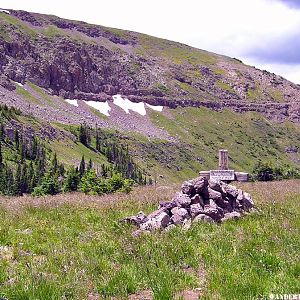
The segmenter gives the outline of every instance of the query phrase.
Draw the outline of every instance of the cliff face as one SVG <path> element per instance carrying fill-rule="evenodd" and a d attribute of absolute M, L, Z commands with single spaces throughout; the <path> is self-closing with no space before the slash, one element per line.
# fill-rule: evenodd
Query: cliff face
<path fill-rule="evenodd" d="M 30 82 L 37 86 L 45 89 L 51 94 L 65 98 L 104 101 L 111 99 L 111 95 L 122 94 L 134 102 L 143 101 L 150 104 L 167 106 L 173 108 L 180 106 L 203 106 L 218 110 L 227 107 L 239 112 L 250 111 L 257 111 L 277 120 L 289 119 L 295 122 L 300 122 L 300 87 L 274 74 L 244 65 L 241 61 L 190 47 L 185 45 L 137 33 L 87 24 L 83 22 L 71 21 L 52 16 L 9 10 L 10 14 L 0 12 L 0 85 L 9 91 L 14 91 L 16 87 L 12 81 L 21 83 Z"/>

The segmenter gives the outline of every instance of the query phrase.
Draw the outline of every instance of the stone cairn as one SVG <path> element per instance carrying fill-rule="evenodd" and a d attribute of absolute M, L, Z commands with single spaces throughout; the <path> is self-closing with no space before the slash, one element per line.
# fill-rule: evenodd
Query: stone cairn
<path fill-rule="evenodd" d="M 169 230 L 179 225 L 189 228 L 193 222 L 200 222 L 221 223 L 230 219 L 237 219 L 245 215 L 254 210 L 254 204 L 251 195 L 234 186 L 221 181 L 209 180 L 205 177 L 199 177 L 192 180 L 186 181 L 181 185 L 181 192 L 177 192 L 172 200 L 167 202 L 161 202 L 158 209 L 147 216 L 143 212 L 139 212 L 136 216 L 127 217 L 123 221 L 136 225 L 140 228 L 132 234 L 136 236 L 143 232 L 150 232 L 158 229 L 163 230 Z"/>

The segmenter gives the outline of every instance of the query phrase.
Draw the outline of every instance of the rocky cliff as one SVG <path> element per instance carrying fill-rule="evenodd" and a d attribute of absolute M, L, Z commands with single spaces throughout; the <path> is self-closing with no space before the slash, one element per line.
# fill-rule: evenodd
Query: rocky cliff
<path fill-rule="evenodd" d="M 287 119 L 300 123 L 300 87 L 286 80 L 280 76 L 245 65 L 237 59 L 231 58 L 197 49 L 181 44 L 133 32 L 93 25 L 82 22 L 66 20 L 53 16 L 10 10 L 6 12 L 0 12 L 0 85 L 7 91 L 15 92 L 17 82 L 22 84 L 31 83 L 46 90 L 49 94 L 64 98 L 100 101 L 110 100 L 113 95 L 120 94 L 135 102 L 143 102 L 154 105 L 161 105 L 173 108 L 180 106 L 207 107 L 217 110 L 230 108 L 238 112 L 256 111 L 279 121 Z"/>

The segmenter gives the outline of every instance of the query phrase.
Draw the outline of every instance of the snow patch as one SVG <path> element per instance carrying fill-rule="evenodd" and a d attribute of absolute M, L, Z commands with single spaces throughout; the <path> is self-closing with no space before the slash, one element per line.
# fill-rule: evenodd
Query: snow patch
<path fill-rule="evenodd" d="M 29 90 L 21 83 L 14 81 L 15 84 L 21 87 L 27 91 Z"/>
<path fill-rule="evenodd" d="M 146 106 L 147 106 L 153 110 L 160 112 L 162 112 L 163 108 L 163 106 L 157 106 L 151 105 L 147 103 L 146 102 Z"/>
<path fill-rule="evenodd" d="M 136 112 L 143 116 L 147 115 L 146 114 L 145 106 L 143 102 L 135 103 L 125 98 L 124 100 L 121 96 L 122 95 L 114 95 L 113 98 L 113 103 L 121 108 L 128 114 L 129 114 L 129 110 L 135 111 Z"/>
<path fill-rule="evenodd" d="M 111 109 L 111 108 L 106 100 L 106 102 L 89 101 L 84 101 L 86 104 L 96 109 L 101 113 L 107 116 L 110 116 L 109 112 Z"/>
<path fill-rule="evenodd" d="M 77 107 L 78 107 L 78 101 L 76 100 L 69 99 L 65 99 L 66 102 Z"/>
<path fill-rule="evenodd" d="M 18 82 L 15 82 L 18 86 L 23 87 L 24 87 L 24 85 Z"/>
<path fill-rule="evenodd" d="M 4 9 L 0 9 L 0 12 L 7 13 L 5 14 L 10 14 L 10 11 Z"/>

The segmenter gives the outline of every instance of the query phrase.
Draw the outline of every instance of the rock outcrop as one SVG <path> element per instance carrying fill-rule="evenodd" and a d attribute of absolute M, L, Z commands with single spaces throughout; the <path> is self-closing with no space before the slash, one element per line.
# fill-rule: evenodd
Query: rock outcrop
<path fill-rule="evenodd" d="M 143 232 L 150 232 L 158 229 L 163 230 L 170 230 L 178 224 L 188 229 L 193 222 L 199 222 L 220 223 L 232 219 L 237 219 L 254 210 L 254 203 L 250 195 L 232 185 L 212 180 L 208 180 L 204 177 L 200 177 L 187 181 L 182 184 L 181 191 L 176 193 L 172 200 L 168 202 L 164 202 L 160 203 L 159 208 L 155 211 L 146 216 L 143 212 L 139 212 L 138 215 L 126 218 L 122 221 L 136 225 L 140 228 L 132 234 L 136 236 Z"/>
<path fill-rule="evenodd" d="M 106 101 L 116 94 L 122 94 L 134 102 L 145 102 L 152 105 L 160 105 L 172 108 L 181 107 L 207 107 L 214 110 L 229 108 L 238 112 L 257 111 L 270 118 L 280 121 L 288 119 L 294 122 L 300 123 L 300 87 L 286 80 L 280 76 L 245 65 L 241 61 L 218 55 L 177 43 L 144 36 L 138 33 L 114 29 L 67 20 L 56 17 L 20 11 L 10 10 L 9 18 L 0 13 L 0 25 L 2 29 L 0 36 L 0 85 L 11 92 L 15 88 L 13 81 L 21 83 L 31 82 L 45 89 L 52 95 L 58 95 L 66 99 L 76 99 L 100 101 Z"/>

